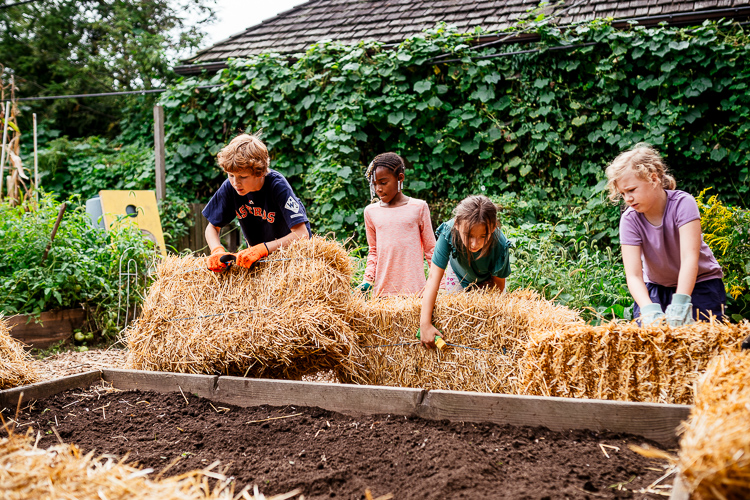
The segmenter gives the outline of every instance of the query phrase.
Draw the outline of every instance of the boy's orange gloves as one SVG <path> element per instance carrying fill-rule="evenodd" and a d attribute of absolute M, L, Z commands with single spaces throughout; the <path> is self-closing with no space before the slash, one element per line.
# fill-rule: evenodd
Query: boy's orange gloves
<path fill-rule="evenodd" d="M 261 243 L 237 253 L 237 265 L 244 268 L 249 268 L 257 261 L 264 257 L 268 256 L 268 249 L 265 243 Z"/>
<path fill-rule="evenodd" d="M 225 247 L 219 246 L 212 250 L 208 262 L 208 269 L 215 272 L 223 272 L 230 266 L 235 257 L 234 254 L 226 252 Z"/>

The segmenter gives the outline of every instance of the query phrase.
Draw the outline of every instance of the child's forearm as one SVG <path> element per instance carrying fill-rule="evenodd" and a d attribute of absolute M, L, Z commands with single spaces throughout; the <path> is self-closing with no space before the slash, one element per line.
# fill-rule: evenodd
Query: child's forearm
<path fill-rule="evenodd" d="M 643 279 L 643 271 L 641 259 L 641 246 L 622 245 L 621 250 L 628 288 L 635 301 L 641 308 L 651 303 L 650 295 Z"/>
<path fill-rule="evenodd" d="M 678 281 L 676 289 L 676 293 L 680 294 L 691 295 L 695 286 L 698 270 L 698 262 L 696 258 L 694 262 L 682 262 L 681 265 L 678 277 Z"/>
<path fill-rule="evenodd" d="M 374 283 L 376 274 L 377 264 L 377 252 L 375 246 L 370 246 L 366 262 L 366 266 L 365 271 L 363 277 L 363 281 L 371 283 Z"/>
<path fill-rule="evenodd" d="M 223 247 L 221 243 L 219 233 L 220 235 L 221 228 L 209 223 L 207 226 L 204 234 L 209 247 L 209 251 L 211 251 L 215 248 L 220 246 Z"/>
<path fill-rule="evenodd" d="M 500 278 L 493 276 L 492 279 L 493 286 L 501 292 L 505 290 L 506 279 L 504 278 Z"/>
<path fill-rule="evenodd" d="M 430 268 L 429 277 L 423 293 L 420 316 L 420 327 L 424 329 L 432 325 L 432 317 L 435 303 L 440 284 L 444 271 L 433 263 Z"/>
<path fill-rule="evenodd" d="M 700 249 L 702 242 L 700 220 L 695 220 L 683 225 L 679 228 L 680 242 L 680 268 L 678 277 L 676 293 L 688 295 L 692 294 L 697 276 L 699 267 Z"/>
<path fill-rule="evenodd" d="M 627 286 L 634 300 L 641 308 L 648 304 L 652 303 L 649 292 L 642 277 L 626 276 Z"/>
<path fill-rule="evenodd" d="M 281 238 L 270 241 L 265 243 L 268 250 L 269 254 L 274 252 L 284 246 L 286 246 L 299 239 L 305 239 L 310 238 L 305 224 L 299 224 L 291 228 L 291 232 L 287 235 Z"/>

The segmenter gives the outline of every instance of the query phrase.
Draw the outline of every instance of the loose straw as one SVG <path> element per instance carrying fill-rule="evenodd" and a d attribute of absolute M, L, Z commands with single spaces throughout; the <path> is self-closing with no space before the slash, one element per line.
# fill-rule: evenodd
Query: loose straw
<path fill-rule="evenodd" d="M 750 497 L 750 434 L 747 429 L 750 418 L 750 351 L 730 350 L 712 359 L 705 373 L 698 381 L 695 402 L 690 417 L 684 427 L 678 465 L 692 498 L 699 499 L 717 498 L 732 499 L 742 499 Z"/>
<path fill-rule="evenodd" d="M 36 369 L 32 358 L 24 349 L 24 345 L 12 337 L 7 323 L 0 315 L 0 390 L 8 389 L 37 382 L 41 379 Z"/>

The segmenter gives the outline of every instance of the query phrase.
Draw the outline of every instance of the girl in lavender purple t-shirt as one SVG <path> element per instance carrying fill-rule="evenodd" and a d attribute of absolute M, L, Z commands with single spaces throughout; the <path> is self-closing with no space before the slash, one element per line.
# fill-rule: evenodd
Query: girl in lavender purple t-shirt
<path fill-rule="evenodd" d="M 620 154 L 606 169 L 611 200 L 615 201 L 622 197 L 628 207 L 622 215 L 620 223 L 620 239 L 628 287 L 635 301 L 634 316 L 647 325 L 665 318 L 672 327 L 690 323 L 695 319 L 706 320 L 712 315 L 722 319 L 726 298 L 722 271 L 712 252 L 702 239 L 699 210 L 695 199 L 690 194 L 675 189 L 676 181 L 668 173 L 660 155 L 648 145 L 638 144 L 631 150 Z"/>

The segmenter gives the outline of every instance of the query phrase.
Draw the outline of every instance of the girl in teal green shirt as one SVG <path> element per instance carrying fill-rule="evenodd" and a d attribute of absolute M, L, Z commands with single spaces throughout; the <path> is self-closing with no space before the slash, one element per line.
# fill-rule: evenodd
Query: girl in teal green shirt
<path fill-rule="evenodd" d="M 454 212 L 454 218 L 440 225 L 436 233 L 437 240 L 432 260 L 427 283 L 423 294 L 420 321 L 420 336 L 422 344 L 427 347 L 435 348 L 434 339 L 439 332 L 432 323 L 432 315 L 436 298 L 446 267 L 450 266 L 464 289 L 472 286 L 497 288 L 502 292 L 505 287 L 505 280 L 510 274 L 509 248 L 510 244 L 500 229 L 497 219 L 497 208 L 486 196 L 469 196 L 460 203 Z"/>

